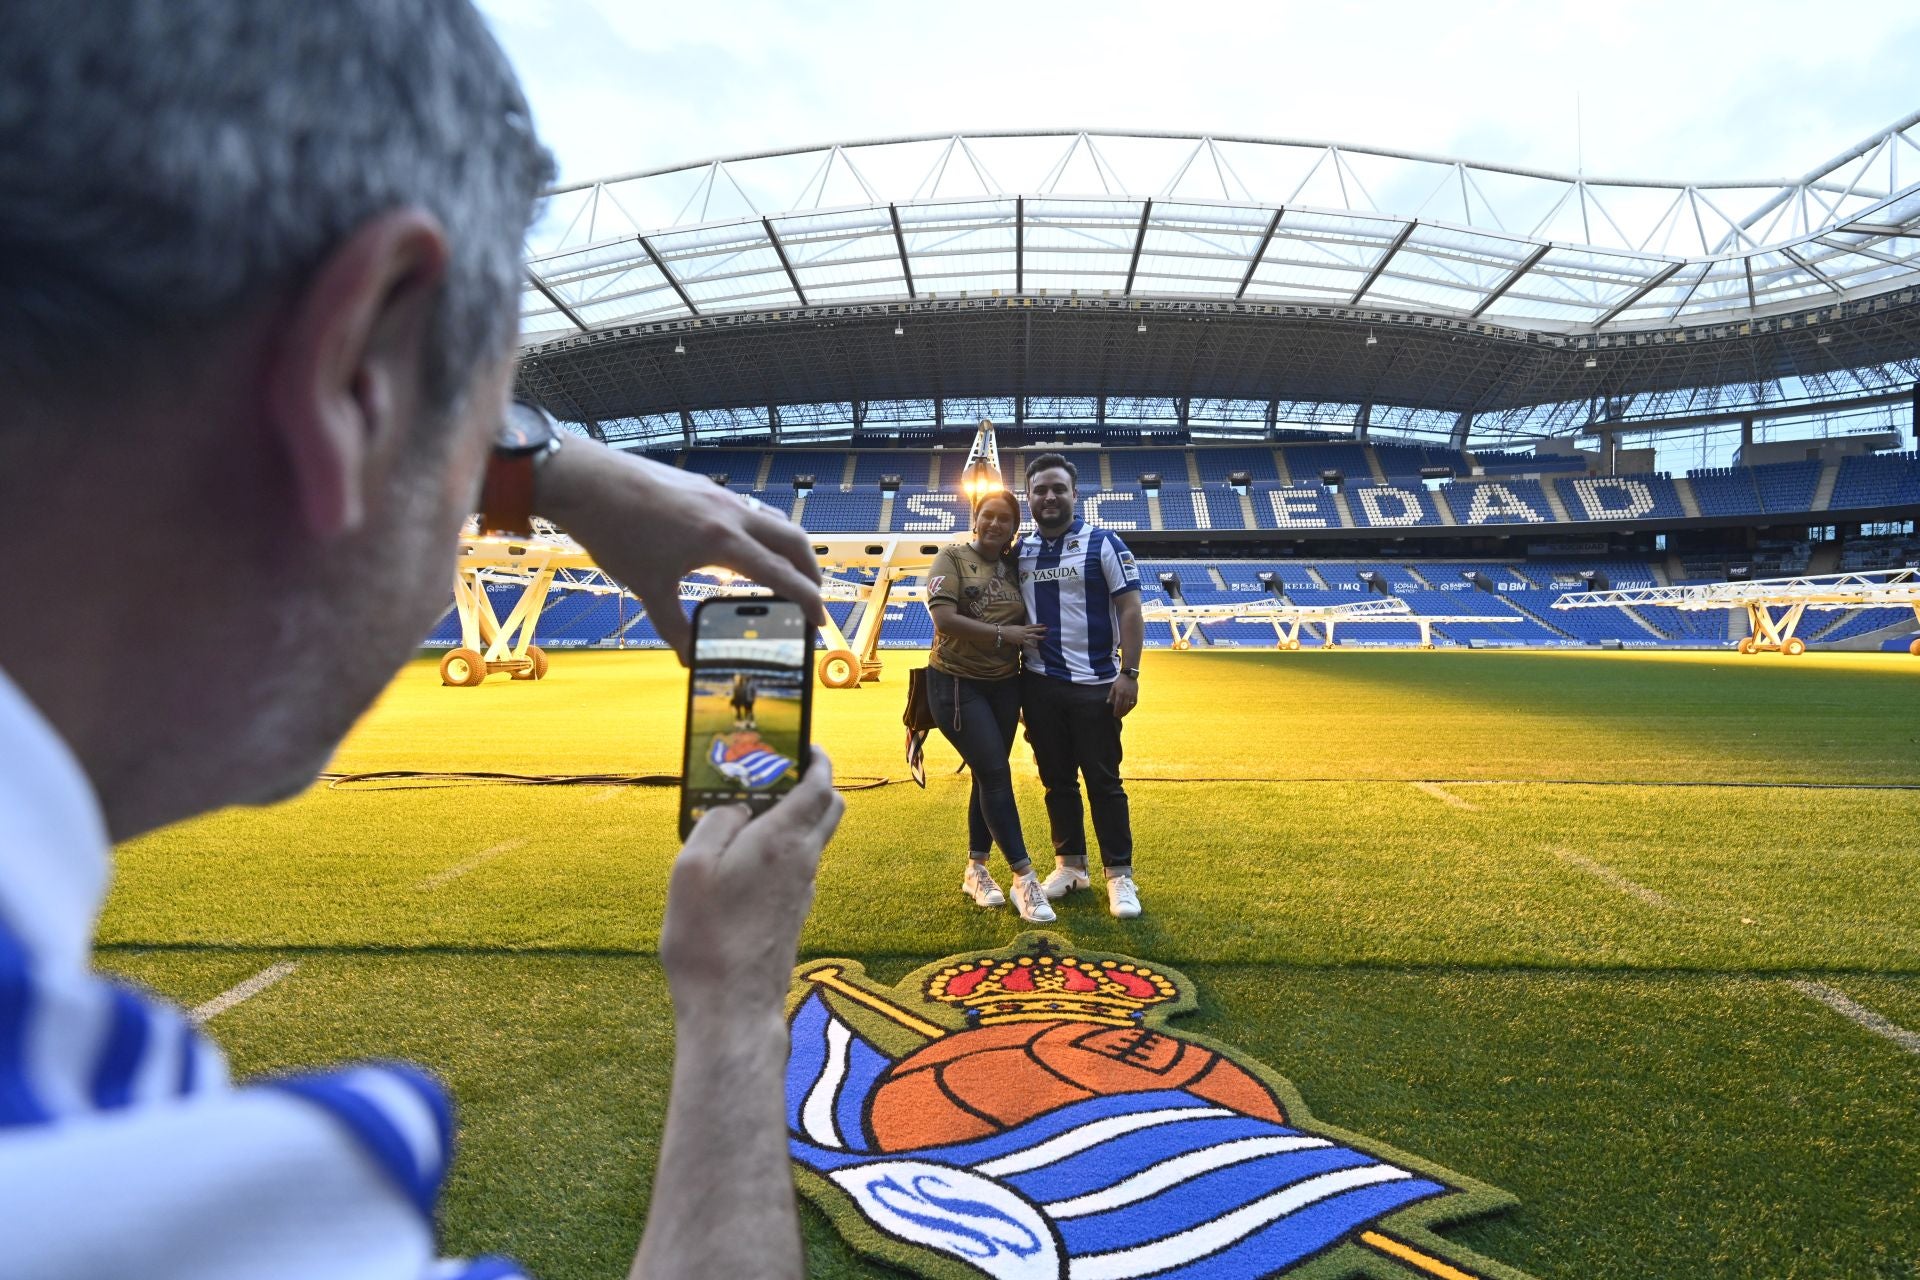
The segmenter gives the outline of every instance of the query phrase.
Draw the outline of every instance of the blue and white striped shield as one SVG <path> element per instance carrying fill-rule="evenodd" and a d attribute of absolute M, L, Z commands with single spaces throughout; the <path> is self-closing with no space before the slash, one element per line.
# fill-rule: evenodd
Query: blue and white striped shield
<path fill-rule="evenodd" d="M 928 1021 L 929 1004 L 911 1005 L 912 978 L 889 993 L 849 978 L 859 966 L 840 961 L 802 968 L 793 1003 L 786 1101 L 791 1153 L 804 1187 L 857 1243 L 890 1260 L 930 1275 L 981 1274 L 1000 1280 L 1238 1280 L 1282 1276 L 1315 1262 L 1314 1274 L 1348 1274 L 1330 1254 L 1344 1248 L 1366 1264 L 1352 1273 L 1479 1279 L 1519 1273 L 1449 1246 L 1426 1228 L 1512 1203 L 1505 1195 L 1412 1158 L 1309 1123 L 1296 1102 L 1279 1124 L 1188 1088 L 1148 1089 L 1083 1097 L 981 1137 L 907 1149 L 885 1149 L 872 1123 L 874 1100 L 900 1059 L 854 1027 L 854 1020 L 873 1028 L 892 1001 L 902 1022 L 951 1039 L 967 1032 Z"/>

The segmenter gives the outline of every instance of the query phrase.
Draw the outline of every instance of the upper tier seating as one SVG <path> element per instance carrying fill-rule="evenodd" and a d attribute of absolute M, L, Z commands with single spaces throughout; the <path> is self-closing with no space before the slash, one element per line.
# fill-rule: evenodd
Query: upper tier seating
<path fill-rule="evenodd" d="M 1831 510 L 1862 509 L 1912 505 L 1920 505 L 1920 454 L 1907 453 L 1850 456 L 1842 460 L 1830 505 Z"/>

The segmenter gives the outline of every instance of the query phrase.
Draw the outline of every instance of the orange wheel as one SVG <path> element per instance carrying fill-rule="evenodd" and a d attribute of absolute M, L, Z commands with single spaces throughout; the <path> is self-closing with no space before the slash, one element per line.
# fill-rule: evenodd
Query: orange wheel
<path fill-rule="evenodd" d="M 444 685 L 452 687 L 471 687 L 479 685 L 488 673 L 482 654 L 470 649 L 458 648 L 447 652 L 440 664 L 440 672 Z"/>
<path fill-rule="evenodd" d="M 548 671 L 548 660 L 543 650 L 536 646 L 529 645 L 525 656 L 531 665 L 526 670 L 515 672 L 511 678 L 517 680 L 542 680 Z"/>
<path fill-rule="evenodd" d="M 1744 655 L 1750 655 L 1756 652 L 1756 641 L 1754 637 L 1750 636 L 1741 639 L 1738 645 L 1738 652 Z"/>
<path fill-rule="evenodd" d="M 1798 656 L 1806 652 L 1806 645 L 1803 639 L 1796 637 L 1786 640 L 1781 651 L 1787 656 Z"/>
<path fill-rule="evenodd" d="M 857 687 L 862 677 L 862 667 L 857 657 L 851 650 L 831 650 L 821 658 L 818 665 L 818 672 L 821 683 L 830 688 L 840 689 Z"/>
<path fill-rule="evenodd" d="M 1915 638 L 1909 645 L 1908 652 L 1914 656 L 1920 656 L 1920 638 Z"/>

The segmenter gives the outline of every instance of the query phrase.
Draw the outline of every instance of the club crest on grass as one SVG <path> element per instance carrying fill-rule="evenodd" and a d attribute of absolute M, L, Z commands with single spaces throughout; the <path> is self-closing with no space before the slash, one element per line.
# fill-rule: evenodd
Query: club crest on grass
<path fill-rule="evenodd" d="M 1428 1280 L 1525 1280 L 1521 1273 L 1447 1242 L 1437 1228 L 1514 1205 L 1508 1193 L 1313 1119 L 1290 1083 L 1262 1064 L 1206 1037 L 1166 1029 L 1167 1021 L 1196 1007 L 1195 985 L 1173 969 L 1123 956 L 1076 950 L 1059 935 L 1030 931 L 1001 950 L 962 953 L 928 965 L 889 988 L 868 979 L 858 962 L 820 959 L 797 967 L 789 999 L 791 1042 L 785 1101 L 797 1184 L 857 1249 L 925 1276 L 1034 1280 L 1111 1280 L 1143 1275 L 1198 1280 L 1424 1277 Z"/>

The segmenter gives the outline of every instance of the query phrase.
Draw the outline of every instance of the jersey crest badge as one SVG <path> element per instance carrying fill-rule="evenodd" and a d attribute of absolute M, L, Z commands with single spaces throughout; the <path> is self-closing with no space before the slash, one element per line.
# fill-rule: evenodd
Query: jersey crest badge
<path fill-rule="evenodd" d="M 1074 950 L 1058 935 L 1030 931 L 1000 950 L 962 953 L 927 965 L 890 988 L 868 978 L 857 961 L 815 960 L 797 967 L 788 1002 L 791 1042 L 785 1108 L 797 1185 L 859 1250 L 924 1277 L 991 1277 L 995 1280 L 1113 1280 L 1151 1274 L 1209 1280 L 1322 1279 L 1355 1276 L 1440 1280 L 1528 1280 L 1520 1272 L 1447 1241 L 1439 1228 L 1515 1205 L 1510 1194 L 1377 1142 L 1316 1121 L 1290 1082 L 1254 1059 L 1200 1035 L 1167 1029 L 1168 1020 L 1197 1008 L 1195 984 L 1171 968 L 1118 955 Z"/>

